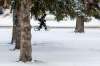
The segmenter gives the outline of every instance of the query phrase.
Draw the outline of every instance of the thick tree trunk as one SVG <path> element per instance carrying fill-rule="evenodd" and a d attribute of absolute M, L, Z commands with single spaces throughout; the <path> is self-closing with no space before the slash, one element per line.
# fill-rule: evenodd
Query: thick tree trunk
<path fill-rule="evenodd" d="M 31 41 L 31 29 L 30 20 L 29 15 L 30 17 L 30 11 L 29 13 L 30 9 L 30 1 L 32 0 L 21 0 L 21 10 L 20 14 L 21 12 L 20 17 L 20 19 L 21 23 L 20 21 L 21 29 L 21 38 L 20 51 L 20 61 L 25 62 L 31 61 L 32 59 L 32 55 L 31 57 L 32 52 Z"/>
<path fill-rule="evenodd" d="M 16 34 L 15 41 L 15 49 L 20 49 L 20 46 L 21 42 L 20 44 L 21 38 L 21 27 L 19 23 L 17 23 L 16 27 L 16 31 L 15 36 Z M 18 22 L 20 22 L 19 20 Z"/>
<path fill-rule="evenodd" d="M 22 22 L 21 27 L 21 43 L 20 54 L 21 52 L 20 57 L 20 61 L 27 62 L 27 61 L 31 61 L 32 59 L 31 54 L 32 50 L 31 45 L 31 28 L 30 21 L 28 16 L 24 17 L 23 20 L 25 22 Z"/>
<path fill-rule="evenodd" d="M 20 49 L 20 46 L 21 42 L 20 44 L 21 38 L 21 28 L 20 21 L 21 23 L 20 18 L 20 9 L 18 8 L 19 9 L 15 9 L 17 10 L 16 13 L 16 19 L 15 26 L 16 24 L 15 30 L 16 28 L 15 33 L 16 31 L 15 36 L 15 49 Z"/>
<path fill-rule="evenodd" d="M 15 41 L 15 48 L 13 49 L 20 49 L 20 19 L 19 21 L 20 15 L 20 8 L 18 7 L 20 7 L 17 2 L 16 6 L 14 3 L 15 6 L 12 11 L 13 13 L 13 23 L 12 36 L 11 44 L 13 44 Z M 16 2 L 16 1 L 15 0 L 15 2 Z"/>
<path fill-rule="evenodd" d="M 21 36 L 20 31 L 20 18 L 19 20 L 20 16 L 20 9 L 18 4 L 16 4 L 15 7 L 16 8 L 12 10 L 13 12 L 13 26 L 12 35 L 12 39 L 11 43 L 14 43 L 15 41 L 15 48 L 13 49 L 20 49 L 20 34 Z"/>
<path fill-rule="evenodd" d="M 75 32 L 81 33 L 84 32 L 84 17 L 82 16 L 78 16 L 76 19 L 76 25 Z"/>

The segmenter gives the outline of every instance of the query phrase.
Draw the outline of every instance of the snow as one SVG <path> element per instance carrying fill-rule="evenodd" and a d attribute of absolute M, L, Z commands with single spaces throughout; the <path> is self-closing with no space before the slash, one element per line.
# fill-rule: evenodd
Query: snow
<path fill-rule="evenodd" d="M 24 63 L 20 62 L 16 62 L 19 58 L 19 50 L 12 51 L 11 49 L 15 48 L 14 47 L 14 45 L 9 44 L 11 40 L 12 28 L 10 27 L 9 28 L 7 27 L 4 28 L 0 27 L 0 66 L 100 66 L 100 28 L 90 28 L 92 29 L 85 28 L 85 33 L 74 33 L 74 28 L 63 28 L 59 29 L 51 28 L 47 30 L 49 31 L 40 30 L 42 31 L 34 31 L 34 29 L 32 29 L 32 55 L 33 59 L 32 62 Z M 0 17 L 0 25 L 2 26 L 12 26 L 12 22 L 11 17 L 13 15 L 6 16 L 4 19 L 5 14 L 1 16 Z M 53 20 L 54 21 L 47 21 L 47 24 L 51 26 L 56 26 L 56 23 L 58 27 L 61 26 L 75 26 L 75 23 L 72 23 L 71 20 L 69 24 L 68 22 L 68 25 L 66 21 L 59 22 L 59 23 Z M 94 20 L 93 18 L 93 21 L 85 24 L 88 26 L 99 26 L 99 20 Z M 33 24 L 34 22 L 31 23 L 33 26 L 38 25 L 38 22 L 34 24 Z M 32 19 L 31 21 L 36 21 Z"/>

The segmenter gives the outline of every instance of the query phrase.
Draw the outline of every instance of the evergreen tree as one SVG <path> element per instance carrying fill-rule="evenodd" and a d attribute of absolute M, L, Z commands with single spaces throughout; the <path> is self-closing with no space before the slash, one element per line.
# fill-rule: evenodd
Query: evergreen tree
<path fill-rule="evenodd" d="M 81 0 L 73 0 L 75 5 L 74 8 L 74 10 L 76 14 L 76 25 L 75 32 L 80 32 L 78 33 L 84 32 L 84 17 L 86 17 L 85 11 L 85 7 L 83 1 Z"/>
<path fill-rule="evenodd" d="M 46 10 L 46 6 L 45 8 L 46 5 L 44 1 L 45 0 L 32 0 L 32 4 L 33 4 L 31 8 L 31 17 L 34 16 L 35 16 L 35 19 L 38 19 L 38 16 L 44 14 Z"/>
<path fill-rule="evenodd" d="M 87 15 L 91 17 L 91 16 L 97 18 L 95 19 L 100 19 L 100 0 L 85 0 L 86 13 Z"/>

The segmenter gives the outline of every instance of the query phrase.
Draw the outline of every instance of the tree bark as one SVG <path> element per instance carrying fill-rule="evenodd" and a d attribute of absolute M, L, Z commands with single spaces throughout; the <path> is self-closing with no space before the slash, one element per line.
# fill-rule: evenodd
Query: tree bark
<path fill-rule="evenodd" d="M 21 38 L 21 27 L 19 22 L 20 22 L 18 17 L 17 16 L 18 20 L 18 23 L 16 25 L 16 31 L 15 36 L 16 34 L 15 39 L 15 49 L 20 49 L 20 46 L 21 42 L 20 44 Z"/>
<path fill-rule="evenodd" d="M 13 14 L 13 23 L 12 34 L 12 38 L 11 43 L 12 45 L 15 41 L 16 43 L 16 36 L 17 30 L 16 32 L 17 27 L 16 29 L 17 25 L 16 24 L 18 20 L 17 19 L 16 9 L 14 9 L 12 10 Z"/>
<path fill-rule="evenodd" d="M 13 31 L 13 35 L 12 40 L 15 41 L 15 48 L 13 49 L 20 49 L 20 45 L 21 35 L 20 31 L 21 33 L 20 29 L 21 31 L 20 27 L 21 29 L 20 21 L 21 23 L 20 18 L 20 9 L 21 8 L 17 7 L 16 7 L 15 11 L 16 9 L 15 17 L 15 21 L 14 26 L 15 24 Z"/>
<path fill-rule="evenodd" d="M 77 16 L 76 21 L 76 25 L 75 32 L 81 33 L 84 32 L 84 16 Z"/>
<path fill-rule="evenodd" d="M 25 62 L 31 61 L 32 59 L 32 55 L 31 57 L 32 52 L 31 41 L 31 31 L 30 18 L 29 19 L 30 13 L 30 1 L 32 0 L 21 0 L 21 10 L 20 14 L 21 12 L 20 17 L 20 19 L 21 23 L 20 21 L 21 29 L 21 38 L 20 51 L 20 61 Z"/>
<path fill-rule="evenodd" d="M 13 24 L 12 33 L 12 37 L 11 44 L 15 43 L 15 48 L 13 49 L 20 49 L 20 21 L 19 20 L 20 16 L 19 18 L 20 14 L 20 7 L 19 9 L 20 5 L 19 7 L 18 3 L 15 5 L 15 4 L 11 7 L 15 6 L 13 9 L 12 11 L 13 13 Z M 16 1 L 15 0 L 15 2 L 16 2 Z"/>
<path fill-rule="evenodd" d="M 16 26 L 13 22 L 12 34 L 11 44 L 15 43 L 16 41 L 15 42 L 16 34 Z"/>

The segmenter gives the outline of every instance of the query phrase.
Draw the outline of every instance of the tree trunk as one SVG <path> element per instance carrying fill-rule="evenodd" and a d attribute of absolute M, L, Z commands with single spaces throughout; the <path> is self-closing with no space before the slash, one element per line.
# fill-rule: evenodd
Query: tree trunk
<path fill-rule="evenodd" d="M 32 0 L 21 0 L 21 10 L 20 14 L 21 12 L 20 17 L 20 19 L 21 23 L 20 21 L 21 29 L 21 38 L 20 51 L 20 61 L 25 62 L 31 61 L 32 59 L 32 55 L 31 57 L 32 52 L 31 41 L 31 31 L 30 18 L 29 19 L 30 13 L 30 1 Z"/>
<path fill-rule="evenodd" d="M 13 22 L 12 34 L 12 37 L 11 44 L 15 43 L 16 41 L 15 42 L 16 34 L 16 26 Z"/>
<path fill-rule="evenodd" d="M 81 33 L 84 32 L 84 17 L 82 16 L 78 16 L 76 19 L 76 25 L 75 32 Z"/>
<path fill-rule="evenodd" d="M 13 29 L 12 42 L 15 42 L 15 48 L 13 49 L 20 49 L 20 34 L 21 36 L 20 31 L 20 8 L 16 7 L 15 12 L 13 12 L 14 16 L 13 17 L 13 22 L 14 20 L 13 24 L 13 26 L 14 24 Z"/>
<path fill-rule="evenodd" d="M 20 49 L 20 34 L 21 36 L 20 31 L 20 21 L 21 23 L 20 18 L 20 7 L 19 9 L 20 5 L 19 7 L 18 3 L 14 6 L 16 7 L 12 10 L 13 12 L 13 24 L 12 37 L 11 43 L 14 43 L 15 41 L 15 48 L 13 49 Z"/>
<path fill-rule="evenodd" d="M 15 41 L 15 49 L 20 49 L 20 46 L 21 42 L 20 44 L 21 38 L 21 27 L 19 21 L 20 23 L 18 16 L 17 19 L 18 17 L 18 22 L 16 26 L 16 31 L 15 36 L 16 34 Z"/>
<path fill-rule="evenodd" d="M 17 25 L 16 24 L 18 20 L 17 21 L 16 9 L 14 9 L 12 10 L 13 14 L 13 24 L 12 33 L 12 37 L 11 44 L 12 44 L 17 41 L 14 40 L 16 40 L 16 36 L 17 30 L 16 32 L 17 27 L 16 29 Z"/>

